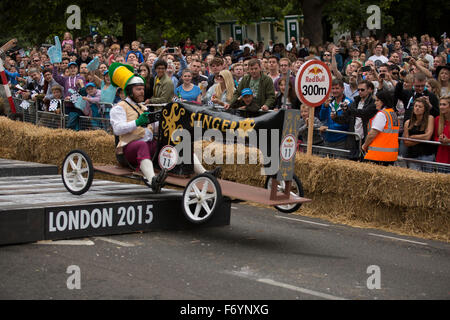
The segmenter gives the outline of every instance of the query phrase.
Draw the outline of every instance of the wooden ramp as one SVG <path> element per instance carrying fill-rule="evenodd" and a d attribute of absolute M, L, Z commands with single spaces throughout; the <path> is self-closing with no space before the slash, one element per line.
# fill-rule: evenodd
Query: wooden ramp
<path fill-rule="evenodd" d="M 218 181 L 222 190 L 222 195 L 225 196 L 246 201 L 254 202 L 270 206 L 311 202 L 311 199 L 304 198 L 291 195 L 289 199 L 284 199 L 270 200 L 271 194 L 271 190 L 262 188 L 229 181 L 220 179 Z M 176 177 L 174 176 L 168 176 L 165 182 L 178 186 L 185 187 L 190 179 Z M 285 195 L 279 192 L 276 195 L 281 198 Z"/>
<path fill-rule="evenodd" d="M 54 175 L 58 174 L 58 170 L 57 166 L 44 164 L 21 161 L 8 159 L 4 159 L 0 158 L 0 177 L 26 176 L 43 175 Z"/>
<path fill-rule="evenodd" d="M 227 197 L 258 203 L 265 205 L 272 206 L 311 202 L 313 200 L 292 195 L 288 198 L 282 193 L 278 192 L 276 195 L 277 200 L 271 200 L 271 190 L 263 188 L 243 184 L 220 179 L 218 181 L 222 190 L 222 195 Z M 94 166 L 95 170 L 102 173 L 111 174 L 119 176 L 132 176 L 139 177 L 141 173 L 135 172 L 129 169 L 117 166 Z M 187 177 L 173 176 L 169 174 L 166 180 L 167 183 L 173 185 L 181 187 L 185 187 L 192 177 Z"/>

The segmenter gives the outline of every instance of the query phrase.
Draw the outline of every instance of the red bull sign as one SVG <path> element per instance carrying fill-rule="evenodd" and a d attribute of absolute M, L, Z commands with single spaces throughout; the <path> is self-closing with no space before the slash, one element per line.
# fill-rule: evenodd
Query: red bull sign
<path fill-rule="evenodd" d="M 326 64 L 318 60 L 310 60 L 301 66 L 297 74 L 295 82 L 295 87 L 296 93 L 300 101 L 311 107 L 316 107 L 321 105 L 328 99 L 331 89 L 331 83 L 332 79 L 330 70 Z"/>

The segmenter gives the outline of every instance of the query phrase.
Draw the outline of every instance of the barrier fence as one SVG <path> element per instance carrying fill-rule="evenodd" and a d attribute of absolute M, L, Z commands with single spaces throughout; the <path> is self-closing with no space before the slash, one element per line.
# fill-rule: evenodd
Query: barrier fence
<path fill-rule="evenodd" d="M 356 137 L 358 149 L 356 150 L 335 148 L 319 145 L 312 145 L 313 154 L 324 157 L 347 159 L 354 159 L 355 154 L 359 155 L 360 160 L 363 160 L 362 141 L 358 133 L 343 131 L 327 129 L 324 132 L 343 134 Z M 398 159 L 395 164 L 396 166 L 409 168 L 425 172 L 429 172 L 450 173 L 450 164 L 404 157 L 399 153 Z M 409 138 L 399 137 L 399 145 L 401 146 L 403 141 L 409 141 L 416 142 L 438 146 L 443 145 L 441 142 L 434 141 L 413 139 Z M 305 153 L 308 145 L 304 143 L 299 143 L 299 151 Z M 404 150 L 400 146 L 400 152 Z M 316 127 L 314 130 L 318 130 Z"/>
<path fill-rule="evenodd" d="M 21 115 L 22 121 L 51 128 L 63 128 L 77 130 L 103 130 L 111 134 L 114 134 L 109 120 L 109 113 L 104 113 L 102 117 L 89 117 L 80 115 L 73 112 L 66 112 L 64 101 L 59 112 L 52 112 L 39 110 L 39 102 L 15 98 L 13 99 L 17 113 Z M 356 143 L 350 143 L 354 147 L 349 149 L 336 148 L 325 145 L 313 145 L 312 150 L 313 154 L 324 157 L 358 160 L 363 159 L 362 144 L 362 140 L 358 133 L 328 129 L 323 132 L 340 134 L 344 134 L 348 136 L 353 136 Z M 400 153 L 397 161 L 395 165 L 403 167 L 411 168 L 425 172 L 433 172 L 450 173 L 450 164 L 440 163 L 436 162 L 404 157 L 401 153 L 402 148 L 400 148 Z M 274 111 L 268 111 L 250 112 L 243 110 L 225 110 L 222 106 L 215 105 L 211 106 L 204 106 L 222 112 L 229 112 L 242 117 L 253 117 Z M 421 140 L 399 137 L 399 144 L 402 145 L 402 141 L 410 141 L 434 145 L 438 146 L 443 144 L 439 142 Z M 299 152 L 306 152 L 308 144 L 299 141 Z M 109 110 L 113 106 L 110 104 L 101 104 L 101 110 Z M 155 104 L 149 106 L 151 110 L 165 106 L 165 104 Z M 222 141 L 225 143 L 233 143 L 236 141 Z"/>

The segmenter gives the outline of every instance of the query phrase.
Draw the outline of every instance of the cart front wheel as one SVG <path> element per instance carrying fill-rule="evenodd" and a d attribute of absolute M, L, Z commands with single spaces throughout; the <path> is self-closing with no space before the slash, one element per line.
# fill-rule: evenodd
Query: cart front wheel
<path fill-rule="evenodd" d="M 187 185 L 183 193 L 183 211 L 186 217 L 190 222 L 198 224 L 203 223 L 210 219 L 222 202 L 222 195 L 221 188 L 216 178 L 208 174 L 203 173 L 193 178 Z"/>
<path fill-rule="evenodd" d="M 94 170 L 92 162 L 88 155 L 84 151 L 78 150 L 73 150 L 68 154 L 64 160 L 62 167 L 62 178 L 64 185 L 69 192 L 76 195 L 81 195 L 88 191 L 92 183 L 94 174 Z"/>

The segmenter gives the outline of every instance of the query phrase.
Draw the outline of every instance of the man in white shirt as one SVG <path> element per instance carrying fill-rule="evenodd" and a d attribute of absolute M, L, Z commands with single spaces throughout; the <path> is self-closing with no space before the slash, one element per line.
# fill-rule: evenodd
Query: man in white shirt
<path fill-rule="evenodd" d="M 145 92 L 145 81 L 139 76 L 135 76 L 131 70 L 132 67 L 113 62 L 109 69 L 109 74 L 111 78 L 111 82 L 114 86 L 123 88 L 126 94 L 127 98 L 113 107 L 110 112 L 110 120 L 114 135 L 118 137 L 118 142 L 116 146 L 116 154 L 119 161 L 122 165 L 128 165 L 141 171 L 155 193 L 158 193 L 161 189 L 167 176 L 166 170 L 162 169 L 160 173 L 156 176 L 154 170 L 152 159 L 157 148 L 156 143 L 153 139 L 153 128 L 150 124 L 149 115 L 145 106 L 141 104 L 144 100 Z M 123 87 L 115 83 L 121 83 Z"/>
<path fill-rule="evenodd" d="M 429 69 L 432 69 L 434 64 L 434 57 L 426 52 L 428 51 L 427 45 L 423 44 L 421 45 L 420 46 L 420 51 L 419 58 L 423 58 L 427 60 L 429 63 Z"/>
<path fill-rule="evenodd" d="M 298 45 L 295 37 L 291 37 L 291 41 L 286 45 L 286 51 L 290 51 L 295 47 L 297 50 L 299 47 Z"/>
<path fill-rule="evenodd" d="M 378 68 L 381 64 L 386 63 L 390 60 L 386 57 L 387 56 L 382 55 L 383 51 L 383 47 L 381 44 L 377 44 L 375 48 L 375 54 L 368 58 L 370 59 L 367 60 L 373 61 L 376 67 Z"/>

